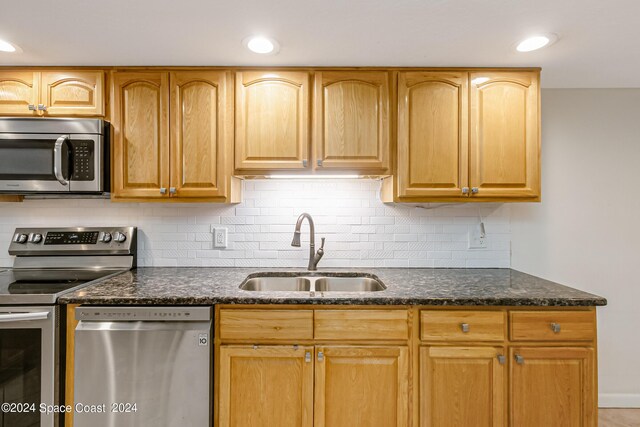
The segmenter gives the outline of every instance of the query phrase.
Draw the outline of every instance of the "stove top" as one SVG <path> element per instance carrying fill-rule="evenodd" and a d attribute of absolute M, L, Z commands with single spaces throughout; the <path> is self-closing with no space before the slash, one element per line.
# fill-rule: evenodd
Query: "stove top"
<path fill-rule="evenodd" d="M 101 227 L 77 228 L 51 228 L 17 229 L 14 235 L 8 253 L 16 256 L 13 269 L 6 271 L 0 270 L 0 305 L 33 304 L 54 304 L 60 296 L 103 279 L 129 270 L 135 266 L 136 244 L 136 229 L 132 227 Z"/>

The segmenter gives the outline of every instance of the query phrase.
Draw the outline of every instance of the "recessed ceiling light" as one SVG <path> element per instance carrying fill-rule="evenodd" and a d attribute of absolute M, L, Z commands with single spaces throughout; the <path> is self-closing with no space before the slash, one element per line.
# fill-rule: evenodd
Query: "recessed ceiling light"
<path fill-rule="evenodd" d="M 18 51 L 18 48 L 12 44 L 6 41 L 0 39 L 0 52 L 4 52 L 11 53 Z"/>
<path fill-rule="evenodd" d="M 276 54 L 279 49 L 279 44 L 273 39 L 262 36 L 253 36 L 247 38 L 243 40 L 243 44 L 250 50 L 255 53 L 262 54 Z"/>
<path fill-rule="evenodd" d="M 520 52 L 528 52 L 536 50 L 552 44 L 557 40 L 557 35 L 553 34 L 547 34 L 545 35 L 539 35 L 530 37 L 522 41 L 517 45 L 516 49 Z"/>

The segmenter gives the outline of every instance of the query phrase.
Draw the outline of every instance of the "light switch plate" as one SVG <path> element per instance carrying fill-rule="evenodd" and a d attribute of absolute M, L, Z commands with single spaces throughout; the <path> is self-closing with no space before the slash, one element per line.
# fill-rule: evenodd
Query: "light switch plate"
<path fill-rule="evenodd" d="M 227 235 L 228 229 L 224 227 L 217 227 L 215 228 L 214 229 L 214 247 L 217 248 L 226 248 L 227 246 Z"/>

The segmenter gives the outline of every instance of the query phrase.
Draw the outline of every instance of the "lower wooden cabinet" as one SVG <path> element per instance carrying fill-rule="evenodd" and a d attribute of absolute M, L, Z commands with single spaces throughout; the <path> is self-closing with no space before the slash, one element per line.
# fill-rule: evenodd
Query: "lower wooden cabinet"
<path fill-rule="evenodd" d="M 313 427 L 313 388 L 314 374 L 313 347 L 275 346 L 221 346 L 219 356 L 220 375 L 219 410 L 219 426 L 233 427 Z"/>
<path fill-rule="evenodd" d="M 356 426 L 379 427 L 408 427 L 409 415 L 409 363 L 408 348 L 403 346 L 357 347 L 345 346 L 335 347 L 316 347 L 314 427 L 351 427 Z"/>
<path fill-rule="evenodd" d="M 421 427 L 465 427 L 469 426 L 484 427 L 496 427 L 505 426 L 506 404 L 506 356 L 504 348 L 484 347 L 434 347 L 420 348 L 420 385 L 421 395 L 420 399 Z"/>
<path fill-rule="evenodd" d="M 512 426 L 523 427 L 555 426 L 560 427 L 581 427 L 597 425 L 595 397 L 595 372 L 594 349 L 577 347 L 514 347 L 510 349 L 511 361 L 510 383 L 511 403 L 510 413 Z"/>

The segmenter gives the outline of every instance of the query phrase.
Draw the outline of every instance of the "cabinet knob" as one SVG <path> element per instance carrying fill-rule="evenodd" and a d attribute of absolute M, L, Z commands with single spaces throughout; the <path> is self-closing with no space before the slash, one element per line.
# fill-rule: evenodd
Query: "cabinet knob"
<path fill-rule="evenodd" d="M 551 328 L 554 333 L 560 333 L 561 329 L 561 327 L 559 323 L 551 323 Z"/>
<path fill-rule="evenodd" d="M 161 187 L 160 190 L 160 194 L 166 194 L 167 190 L 165 187 Z"/>
<path fill-rule="evenodd" d="M 306 363 L 310 363 L 311 361 L 311 352 L 307 351 L 305 354 L 305 361 Z"/>
<path fill-rule="evenodd" d="M 307 159 L 303 159 L 302 162 L 303 167 L 307 167 L 308 162 Z"/>
<path fill-rule="evenodd" d="M 319 362 L 323 362 L 324 358 L 324 353 L 321 351 L 319 351 L 317 357 Z"/>
<path fill-rule="evenodd" d="M 317 161 L 317 166 L 322 167 L 323 165 L 323 160 L 319 159 Z"/>
<path fill-rule="evenodd" d="M 45 111 L 47 110 L 47 106 L 43 104 L 38 104 L 38 107 L 37 107 L 39 111 Z"/>
<path fill-rule="evenodd" d="M 504 355 L 500 354 L 501 355 L 497 355 L 497 359 L 499 363 L 499 364 L 504 365 L 506 361 L 506 357 Z"/>
<path fill-rule="evenodd" d="M 477 187 L 472 187 L 471 190 L 472 194 L 477 194 L 479 192 L 479 188 Z"/>
<path fill-rule="evenodd" d="M 172 194 L 176 194 L 176 188 L 174 187 L 170 187 L 169 191 L 171 195 Z"/>
<path fill-rule="evenodd" d="M 37 111 L 37 107 L 33 104 L 29 104 L 28 107 L 29 110 L 32 111 Z"/>
<path fill-rule="evenodd" d="M 525 358 L 520 355 L 516 354 L 514 358 L 515 358 L 516 363 L 521 365 L 525 363 L 524 359 Z"/>
<path fill-rule="evenodd" d="M 467 323 L 461 323 L 460 326 L 463 333 L 468 333 L 470 329 L 470 325 Z"/>
<path fill-rule="evenodd" d="M 469 187 L 463 187 L 462 190 L 462 194 L 469 194 Z"/>

